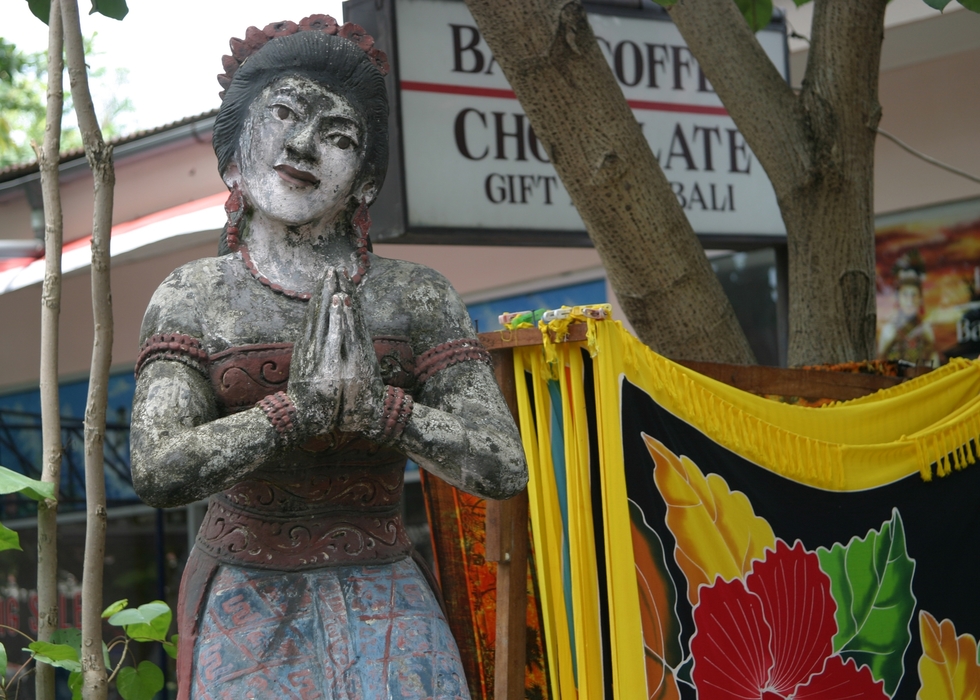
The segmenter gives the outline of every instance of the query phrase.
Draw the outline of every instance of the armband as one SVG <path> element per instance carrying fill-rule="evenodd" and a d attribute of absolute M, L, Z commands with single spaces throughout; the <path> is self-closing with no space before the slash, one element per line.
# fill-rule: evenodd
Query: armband
<path fill-rule="evenodd" d="M 414 399 L 401 388 L 388 385 L 386 389 L 386 396 L 384 402 L 384 412 L 382 418 L 382 431 L 384 438 L 391 440 L 397 439 L 403 432 L 413 411 Z"/>
<path fill-rule="evenodd" d="M 489 353 L 476 338 L 464 338 L 449 341 L 436 346 L 419 356 L 416 366 L 416 377 L 419 383 L 423 383 L 440 371 L 448 367 L 464 361 L 480 361 L 492 366 L 491 358 Z"/>
<path fill-rule="evenodd" d="M 296 414 L 296 409 L 290 397 L 280 390 L 279 392 L 266 396 L 255 404 L 261 409 L 275 429 L 280 435 L 288 436 L 296 429 L 293 420 Z"/>
<path fill-rule="evenodd" d="M 154 334 L 144 342 L 136 362 L 134 373 L 137 378 L 145 365 L 153 361 L 163 359 L 180 361 L 192 367 L 207 376 L 205 367 L 209 360 L 208 354 L 202 347 L 200 340 L 185 334 Z"/>

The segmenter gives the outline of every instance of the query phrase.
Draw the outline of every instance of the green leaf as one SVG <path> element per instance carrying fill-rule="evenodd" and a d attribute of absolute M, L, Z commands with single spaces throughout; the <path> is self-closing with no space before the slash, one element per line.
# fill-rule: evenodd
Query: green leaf
<path fill-rule="evenodd" d="M 0 522 L 0 551 L 3 551 L 13 549 L 22 551 L 19 541 L 19 537 L 18 533 L 6 527 Z"/>
<path fill-rule="evenodd" d="M 8 660 L 6 650 L 4 645 L 0 642 L 0 679 L 5 679 L 7 670 Z"/>
<path fill-rule="evenodd" d="M 164 642 L 163 647 L 166 653 L 172 658 L 177 659 L 179 647 L 179 634 L 173 634 L 170 642 Z"/>
<path fill-rule="evenodd" d="M 665 8 L 667 8 L 675 4 L 676 4 L 677 0 L 652 0 L 657 4 Z"/>
<path fill-rule="evenodd" d="M 36 660 L 57 667 L 71 671 L 82 671 L 77 650 L 68 645 L 37 641 L 30 644 L 27 651 L 31 652 Z"/>
<path fill-rule="evenodd" d="M 99 13 L 111 18 L 118 20 L 122 20 L 128 13 L 128 8 L 125 0 L 92 0 L 92 7 L 89 14 Z"/>
<path fill-rule="evenodd" d="M 960 3 L 964 8 L 977 13 L 980 13 L 980 0 L 959 0 Z"/>
<path fill-rule="evenodd" d="M 128 599 L 123 599 L 115 602 L 108 606 L 103 612 L 101 616 L 104 620 L 125 609 L 128 604 Z"/>
<path fill-rule="evenodd" d="M 945 7 L 949 4 L 950 0 L 924 0 L 925 4 L 926 4 L 936 10 L 943 11 Z"/>
<path fill-rule="evenodd" d="M 123 627 L 127 635 L 137 641 L 166 641 L 166 636 L 172 620 L 172 612 L 167 604 L 161 601 L 154 601 L 134 609 L 127 609 L 111 615 L 108 620 L 111 625 Z"/>
<path fill-rule="evenodd" d="M 864 539 L 852 538 L 846 547 L 836 543 L 830 550 L 820 547 L 817 551 L 822 570 L 831 578 L 831 592 L 837 604 L 836 616 L 838 631 L 833 640 L 833 648 L 847 658 L 854 658 L 858 667 L 867 664 L 876 680 L 883 680 L 886 693 L 892 695 L 903 675 L 903 656 L 911 638 L 909 626 L 915 605 L 912 585 L 915 563 L 907 554 L 903 522 L 898 510 L 894 508 L 891 520 L 883 523 L 880 532 L 870 531 Z"/>
<path fill-rule="evenodd" d="M 756 32 L 766 27 L 769 23 L 771 19 L 773 9 L 772 0 L 735 0 L 736 4 L 752 30 Z"/>
<path fill-rule="evenodd" d="M 83 674 L 79 671 L 70 673 L 68 680 L 68 686 L 72 693 L 72 700 L 83 700 L 82 690 L 83 686 Z"/>
<path fill-rule="evenodd" d="M 81 655 L 82 637 L 80 628 L 66 628 L 56 630 L 52 636 L 52 642 L 56 644 L 63 644 L 72 647 L 76 652 L 80 660 Z M 104 661 L 107 668 L 111 667 L 110 659 L 108 653 L 108 646 L 103 642 L 102 645 L 103 649 Z"/>
<path fill-rule="evenodd" d="M 164 687 L 164 676 L 161 670 L 154 664 L 148 661 L 142 661 L 137 668 L 127 667 L 120 669 L 117 679 L 117 690 L 124 700 L 153 700 L 154 696 Z"/>
<path fill-rule="evenodd" d="M 80 658 L 81 642 L 81 630 L 77 628 L 57 629 L 52 636 L 52 643 L 66 645 L 72 647 L 76 652 L 76 658 Z"/>
<path fill-rule="evenodd" d="M 10 469 L 0 466 L 0 495 L 18 492 L 36 501 L 55 498 L 55 484 L 47 483 L 32 479 Z"/>
<path fill-rule="evenodd" d="M 811 1 L 812 0 L 794 0 L 796 7 L 800 7 L 807 3 Z"/>
<path fill-rule="evenodd" d="M 50 0 L 27 0 L 31 12 L 44 23 L 48 25 L 50 13 Z"/>

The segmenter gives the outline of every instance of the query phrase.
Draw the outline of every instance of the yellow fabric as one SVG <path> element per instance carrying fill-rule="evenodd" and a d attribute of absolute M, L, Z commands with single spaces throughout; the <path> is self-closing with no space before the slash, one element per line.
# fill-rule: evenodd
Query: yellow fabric
<path fill-rule="evenodd" d="M 529 471 L 528 495 L 538 581 L 552 697 L 574 700 L 577 696 L 573 671 L 570 637 L 565 611 L 566 605 L 562 580 L 562 526 L 551 454 L 551 407 L 547 384 L 548 374 L 539 347 L 535 353 L 514 352 L 517 396 L 520 412 L 520 428 Z M 526 371 L 531 374 L 536 412 L 530 410 L 531 403 L 524 377 Z"/>
<path fill-rule="evenodd" d="M 927 480 L 932 476 L 930 464 L 936 464 L 939 476 L 974 463 L 978 457 L 969 442 L 980 439 L 980 364 L 959 360 L 940 370 L 865 398 L 817 409 L 778 403 L 744 392 L 690 370 L 653 353 L 614 322 L 589 322 L 595 325 L 598 355 L 611 354 L 617 361 L 603 381 L 616 383 L 620 374 L 649 394 L 661 406 L 743 457 L 771 471 L 815 487 L 841 491 L 860 490 L 893 482 L 917 471 Z"/>
<path fill-rule="evenodd" d="M 828 490 L 851 491 L 877 487 L 918 473 L 926 480 L 948 473 L 975 463 L 980 439 L 980 363 L 958 360 L 935 372 L 868 397 L 816 409 L 778 403 L 737 390 L 658 356 L 623 330 L 619 322 L 589 320 L 588 341 L 515 349 L 515 361 L 522 434 L 529 461 L 531 512 L 546 638 L 554 697 L 562 699 L 601 697 L 601 666 L 593 524 L 581 352 L 586 349 L 594 359 L 595 395 L 607 573 L 614 695 L 617 700 L 632 699 L 647 682 L 636 577 L 622 574 L 635 570 L 631 536 L 620 421 L 620 382 L 624 378 L 647 393 L 662 407 L 751 462 L 797 482 Z M 572 588 L 573 629 L 568 629 L 561 566 L 562 526 L 551 449 L 551 402 L 547 387 L 548 379 L 558 379 L 562 392 Z M 578 688 L 572 671 L 570 634 L 574 635 L 578 676 Z M 525 370 L 532 375 L 535 421 L 525 379 Z M 562 333 L 567 326 L 564 319 L 548 329 Z"/>

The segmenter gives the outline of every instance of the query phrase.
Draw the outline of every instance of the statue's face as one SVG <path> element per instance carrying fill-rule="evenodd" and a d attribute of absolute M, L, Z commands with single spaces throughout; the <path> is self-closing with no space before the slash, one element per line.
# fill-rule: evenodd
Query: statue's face
<path fill-rule="evenodd" d="M 364 158 L 362 119 L 346 100 L 307 78 L 291 76 L 278 79 L 254 99 L 242 132 L 239 153 L 241 183 L 253 206 L 273 219 L 291 226 L 319 221 L 333 222 L 346 207 L 353 192 Z"/>

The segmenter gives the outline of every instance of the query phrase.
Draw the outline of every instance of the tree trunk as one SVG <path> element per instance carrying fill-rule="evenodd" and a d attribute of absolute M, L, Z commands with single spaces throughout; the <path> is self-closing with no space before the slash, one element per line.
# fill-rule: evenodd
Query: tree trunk
<path fill-rule="evenodd" d="M 789 256 L 790 366 L 863 360 L 874 356 L 875 298 L 873 203 L 874 131 L 880 117 L 877 89 L 886 0 L 815 0 L 811 44 L 803 87 L 798 97 L 781 78 L 731 0 L 681 0 L 669 8 L 670 15 L 772 182 L 787 231 Z"/>
<path fill-rule="evenodd" d="M 40 382 L 43 460 L 41 481 L 55 485 L 55 500 L 42 500 L 38 505 L 38 640 L 49 642 L 58 626 L 57 501 L 61 473 L 62 453 L 58 374 L 59 326 L 61 291 L 62 217 L 59 176 L 61 128 L 63 101 L 63 36 L 59 0 L 52 0 L 49 27 L 47 104 L 44 142 L 41 148 L 35 147 L 40 170 L 45 221 L 45 274 L 42 288 Z M 39 700 L 55 700 L 54 668 L 46 664 L 36 663 L 35 694 Z"/>
<path fill-rule="evenodd" d="M 640 339 L 659 352 L 673 358 L 752 363 L 753 355 L 730 304 L 598 46 L 581 4 L 576 0 L 466 0 L 470 10 L 541 141 L 579 213 L 602 260 L 615 293 Z"/>
<path fill-rule="evenodd" d="M 84 53 L 76 0 L 62 0 L 66 50 L 73 100 L 86 155 L 94 177 L 94 205 L 91 271 L 92 297 L 95 333 L 85 417 L 85 471 L 87 516 L 82 585 L 82 643 L 83 699 L 88 700 L 105 700 L 107 693 L 107 677 L 102 651 L 103 582 L 106 521 L 104 462 L 104 445 L 108 382 L 113 334 L 113 325 L 110 290 L 110 247 L 114 178 L 111 147 L 105 144 L 94 109 L 88 85 Z"/>

